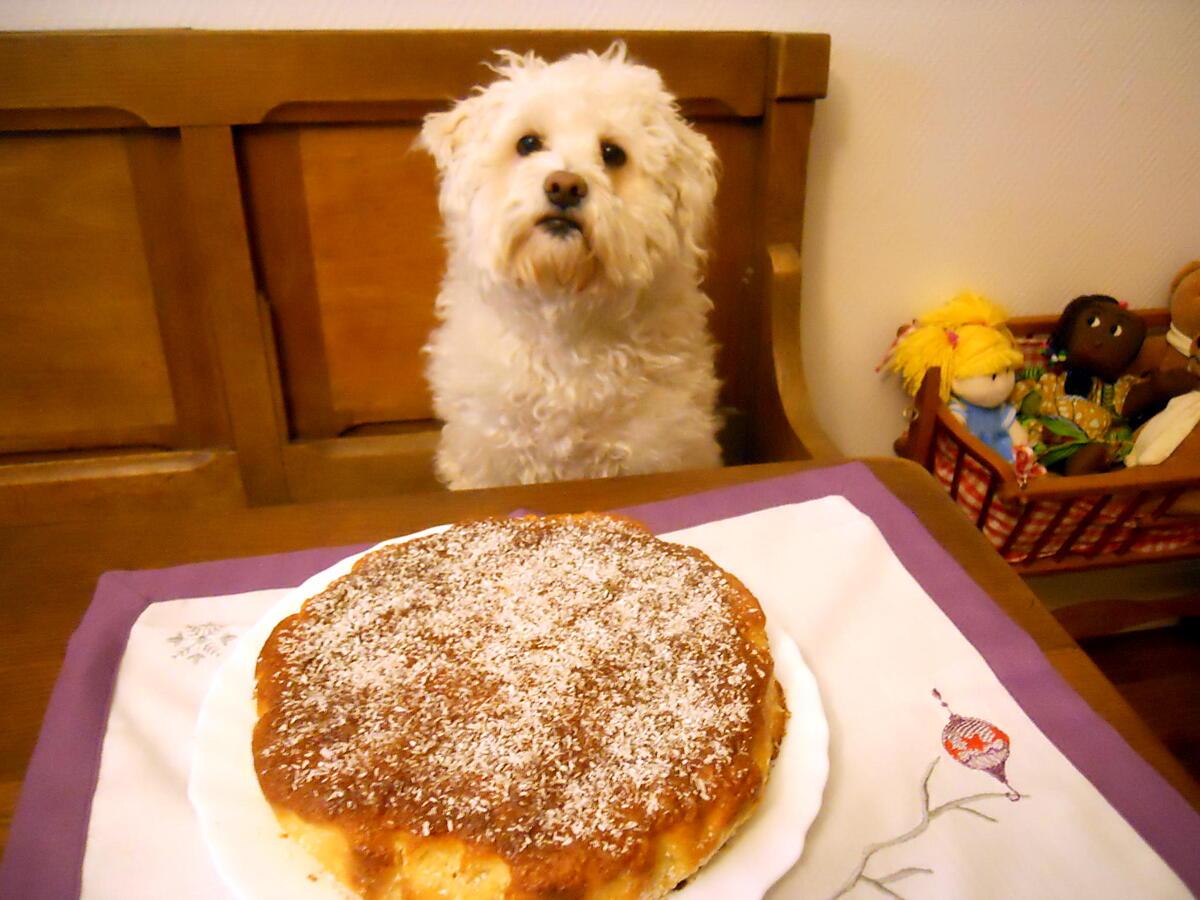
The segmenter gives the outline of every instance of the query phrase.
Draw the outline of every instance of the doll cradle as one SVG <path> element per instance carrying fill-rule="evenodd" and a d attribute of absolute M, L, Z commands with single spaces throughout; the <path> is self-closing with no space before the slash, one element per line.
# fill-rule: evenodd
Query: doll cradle
<path fill-rule="evenodd" d="M 932 473 L 983 534 L 1021 575 L 1036 575 L 1200 557 L 1200 428 L 1162 464 L 1069 478 L 1048 475 L 1020 486 L 1012 467 L 976 438 L 952 415 L 939 396 L 940 370 L 934 369 L 927 374 L 915 398 L 913 421 L 896 444 L 897 455 L 913 460 Z M 1008 323 L 1029 363 L 1040 362 L 1041 348 L 1057 320 L 1055 316 L 1015 318 Z M 1184 603 L 1172 602 L 1145 608 L 1136 617 L 1125 608 L 1118 617 L 1123 625 L 1138 617 L 1200 613 L 1199 595 Z M 1151 333 L 1141 360 L 1152 355 L 1170 321 L 1167 310 L 1139 310 Z"/>

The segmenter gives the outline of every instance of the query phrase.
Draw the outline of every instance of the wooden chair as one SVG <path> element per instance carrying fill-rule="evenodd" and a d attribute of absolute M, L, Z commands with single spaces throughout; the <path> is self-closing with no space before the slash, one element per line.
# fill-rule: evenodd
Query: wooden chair
<path fill-rule="evenodd" d="M 167 32 L 0 35 L 0 390 L 0 522 L 29 522 L 96 514 L 130 503 L 180 509 L 280 503 L 435 488 L 430 459 L 437 437 L 419 351 L 433 322 L 432 303 L 443 266 L 432 162 L 410 148 L 423 116 L 491 77 L 482 65 L 496 49 L 533 50 L 549 58 L 626 38 L 633 58 L 659 68 L 688 116 L 713 140 L 723 164 L 714 250 L 708 278 L 727 418 L 726 462 L 838 457 L 812 415 L 800 355 L 800 253 L 807 153 L 816 99 L 825 95 L 830 43 L 826 35 L 739 33 L 459 32 Z"/>

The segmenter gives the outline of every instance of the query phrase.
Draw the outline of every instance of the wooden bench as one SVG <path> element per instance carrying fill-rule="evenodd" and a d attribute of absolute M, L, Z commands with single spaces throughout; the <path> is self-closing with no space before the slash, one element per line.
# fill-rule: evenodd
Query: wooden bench
<path fill-rule="evenodd" d="M 659 68 L 687 114 L 716 145 L 723 167 L 713 256 L 707 278 L 722 380 L 727 463 L 837 457 L 811 413 L 800 356 L 800 253 L 807 153 L 815 101 L 825 94 L 830 43 L 826 35 L 735 33 L 461 32 L 227 32 L 165 31 L 0 35 L 0 516 L 0 522 L 31 522 L 104 513 L 131 504 L 187 510 L 395 493 L 436 487 L 430 460 L 439 434 L 421 368 L 443 256 L 432 161 L 411 147 L 422 117 L 492 77 L 483 64 L 501 47 L 550 57 L 627 38 L 632 58 Z"/>

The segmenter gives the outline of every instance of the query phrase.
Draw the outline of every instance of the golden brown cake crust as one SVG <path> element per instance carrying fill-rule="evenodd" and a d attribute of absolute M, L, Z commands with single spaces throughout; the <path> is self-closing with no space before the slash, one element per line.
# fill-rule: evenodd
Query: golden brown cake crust
<path fill-rule="evenodd" d="M 260 654 L 257 670 L 259 720 L 253 736 L 254 764 L 265 796 L 280 816 L 341 834 L 352 860 L 343 879 L 365 896 L 405 896 L 403 856 L 445 841 L 507 868 L 506 897 L 587 897 L 619 881 L 636 896 L 671 888 L 715 851 L 757 800 L 786 718 L 756 599 L 699 551 L 657 540 L 641 524 L 614 515 L 586 515 L 468 521 L 435 535 L 375 550 L 275 628 Z"/>

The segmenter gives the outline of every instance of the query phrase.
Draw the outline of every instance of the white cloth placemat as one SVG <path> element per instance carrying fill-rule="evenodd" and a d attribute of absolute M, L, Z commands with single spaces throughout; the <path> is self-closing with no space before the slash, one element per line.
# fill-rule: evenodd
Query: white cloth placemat
<path fill-rule="evenodd" d="M 895 558 L 872 522 L 842 498 L 830 497 L 725 519 L 663 536 L 701 548 L 757 594 L 769 618 L 793 636 L 818 680 L 830 728 L 830 773 L 823 808 L 809 833 L 803 859 L 768 893 L 770 897 L 884 896 L 925 897 L 1187 897 L 1189 892 L 1169 868 L 1022 712 L 979 655 Z M 119 674 L 93 808 L 83 872 L 84 897 L 221 897 L 225 891 L 207 858 L 186 794 L 191 727 L 215 666 L 232 641 L 284 592 L 265 591 L 152 604 L 134 626 Z M 1006 780 L 1023 798 L 1010 802 L 992 764 L 1007 751 Z M 951 715 L 930 693 L 936 688 L 957 717 L 947 735 L 957 759 L 942 746 Z"/>

